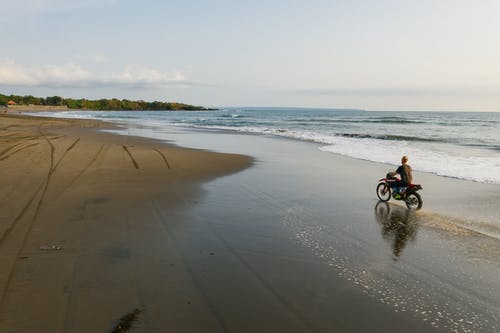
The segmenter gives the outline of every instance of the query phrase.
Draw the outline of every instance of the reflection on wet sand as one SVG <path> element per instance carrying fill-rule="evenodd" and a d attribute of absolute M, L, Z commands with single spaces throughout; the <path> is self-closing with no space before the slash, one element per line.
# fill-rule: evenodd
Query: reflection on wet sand
<path fill-rule="evenodd" d="M 381 228 L 382 237 L 390 244 L 396 261 L 400 256 L 408 241 L 414 239 L 417 233 L 418 227 L 417 218 L 415 212 L 402 207 L 391 205 L 386 202 L 379 201 L 375 207 L 375 217 Z"/>

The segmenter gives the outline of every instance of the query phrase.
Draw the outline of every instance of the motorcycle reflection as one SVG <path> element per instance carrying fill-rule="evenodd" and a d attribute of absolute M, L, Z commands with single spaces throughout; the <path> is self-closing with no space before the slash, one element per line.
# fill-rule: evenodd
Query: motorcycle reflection
<path fill-rule="evenodd" d="M 408 241 L 415 239 L 418 227 L 417 219 L 415 212 L 395 205 L 390 205 L 386 202 L 379 201 L 375 207 L 375 217 L 381 228 L 382 237 L 390 244 L 396 261 L 399 258 Z"/>

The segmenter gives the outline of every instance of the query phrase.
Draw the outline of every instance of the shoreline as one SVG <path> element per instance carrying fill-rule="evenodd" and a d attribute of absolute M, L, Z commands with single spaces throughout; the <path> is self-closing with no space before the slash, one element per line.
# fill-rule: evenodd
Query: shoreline
<path fill-rule="evenodd" d="M 424 198 L 424 212 L 438 216 L 441 220 L 454 221 L 458 227 L 493 238 L 500 239 L 500 222 L 497 217 L 499 212 L 494 203 L 495 198 L 500 198 L 500 185 L 440 175 L 432 172 L 420 171 L 414 171 L 416 183 L 421 183 L 424 188 L 422 194 Z M 253 133 L 244 133 L 222 130 L 213 130 L 169 127 L 168 131 L 176 132 L 181 135 L 169 135 L 168 138 L 174 138 L 180 145 L 197 149 L 207 149 L 213 151 L 224 152 L 228 151 L 240 154 L 258 155 L 257 151 L 247 150 L 231 145 L 217 145 L 205 144 L 211 140 L 204 133 L 226 136 L 231 140 L 232 136 L 243 138 L 247 136 L 259 138 L 267 137 Z M 365 173 L 373 174 L 373 179 L 366 179 L 366 182 L 375 182 L 372 187 L 366 190 L 373 193 L 377 181 L 385 176 L 388 169 L 395 169 L 394 165 L 368 160 L 355 158 L 340 154 L 325 152 L 320 149 L 322 144 L 285 137 L 271 135 L 268 139 L 286 142 L 289 141 L 294 143 L 313 147 L 328 160 L 345 159 L 352 162 L 353 166 L 360 164 L 367 166 Z M 121 127 L 112 132 L 122 135 L 130 135 L 147 138 L 166 139 L 158 128 L 155 129 L 155 134 L 151 137 L 151 131 L 140 127 L 138 129 L 125 123 L 126 128 Z M 189 138 L 191 133 L 198 133 L 202 139 L 194 140 L 183 140 Z M 389 203 L 404 206 L 404 202 L 391 199 Z M 111 120 L 105 120 L 109 124 L 118 123 Z"/>
<path fill-rule="evenodd" d="M 428 194 L 424 194 L 425 198 L 424 211 L 448 223 L 454 223 L 455 227 L 500 240 L 500 224 L 493 203 L 487 207 L 479 201 L 491 201 L 491 198 L 500 197 L 500 185 L 496 184 L 442 175 L 433 172 L 423 171 L 415 171 L 425 188 L 423 192 L 427 192 L 429 183 L 434 196 L 428 198 Z M 171 136 L 164 137 L 160 135 L 151 136 L 147 129 L 145 133 L 141 128 L 130 127 L 130 123 L 123 124 L 112 119 L 98 119 L 94 121 L 108 124 L 112 129 L 111 133 L 121 135 L 147 139 L 158 140 L 162 142 L 171 142 Z M 355 158 L 345 155 L 333 153 L 334 156 L 351 160 L 355 163 L 367 163 L 377 169 L 385 168 L 378 176 L 377 180 L 386 174 L 387 168 L 393 169 L 394 165 L 381 162 Z M 240 136 L 260 136 L 260 134 L 252 133 L 245 133 L 217 129 L 207 131 L 207 133 L 219 133 Z M 288 137 L 274 136 L 270 137 L 277 140 L 288 140 L 302 144 L 310 144 L 319 148 L 323 145 L 314 141 L 310 142 Z M 190 146 L 194 149 L 207 149 L 211 151 L 226 152 L 226 148 L 212 147 L 205 147 L 201 141 L 196 144 Z M 197 131 L 206 132 L 204 128 L 196 129 L 168 127 L 170 130 L 191 131 Z M 463 185 L 474 189 L 473 193 L 462 192 Z M 476 206 L 469 203 L 470 196 L 481 198 L 473 200 Z M 238 154 L 248 155 L 245 150 L 236 150 Z M 475 209 L 477 212 L 486 210 L 486 215 L 482 213 L 474 213 Z M 77 118 L 54 118 L 58 119 L 79 119 Z M 402 204 L 391 199 L 391 203 Z M 468 206 L 468 210 L 464 211 L 463 206 Z M 326 154 L 333 154 L 327 152 L 321 151 Z"/>
<path fill-rule="evenodd" d="M 414 169 L 444 177 L 461 180 L 468 180 L 479 183 L 486 184 L 500 185 L 500 180 L 495 169 L 498 159 L 494 153 L 489 157 L 485 157 L 488 152 L 485 147 L 472 149 L 469 153 L 463 150 L 465 146 L 456 147 L 446 141 L 439 142 L 439 147 L 423 147 L 421 142 L 414 142 L 409 149 L 401 147 L 406 145 L 404 137 L 400 137 L 402 141 L 386 141 L 380 134 L 373 137 L 354 134 L 345 136 L 340 133 L 331 135 L 321 130 L 317 132 L 302 132 L 293 130 L 294 126 L 280 130 L 270 125 L 269 132 L 267 128 L 256 128 L 237 125 L 241 121 L 247 122 L 238 111 L 225 110 L 213 116 L 207 116 L 209 126 L 202 125 L 206 120 L 199 120 L 187 118 L 185 123 L 182 119 L 180 128 L 197 128 L 211 132 L 226 131 L 242 134 L 270 135 L 274 137 L 281 137 L 293 140 L 310 142 L 319 144 L 323 152 L 337 154 L 361 160 L 371 161 L 389 165 L 401 157 L 393 152 L 401 150 L 401 154 L 411 155 L 415 165 L 411 164 Z M 68 113 L 68 117 L 76 117 L 96 119 L 114 122 L 120 122 L 120 117 L 124 117 L 125 126 L 134 127 L 133 121 L 128 126 L 126 119 L 146 120 L 145 129 L 149 120 L 154 118 L 157 123 L 153 122 L 150 128 L 154 131 L 162 130 L 162 127 L 177 129 L 176 125 L 172 127 L 168 124 L 179 121 L 179 117 L 167 115 L 141 115 L 125 112 L 108 113 L 104 115 L 77 111 L 75 115 Z M 260 115 L 249 114 L 248 123 L 252 123 L 252 118 Z M 224 126 L 212 125 L 214 121 L 221 124 L 228 123 Z M 453 149 L 459 149 L 459 155 L 453 153 Z M 236 122 L 235 126 L 230 125 L 234 117 Z M 57 117 L 65 117 L 63 111 Z M 388 146 L 395 144 L 393 148 L 387 150 Z M 152 135 L 145 132 L 145 138 Z M 374 150 L 366 154 L 365 150 Z M 493 148 L 494 144 L 490 142 L 493 146 L 487 146 Z M 196 124 L 201 121 L 200 125 Z M 408 139 L 413 142 L 412 138 Z"/>
<path fill-rule="evenodd" d="M 80 108 L 71 108 L 67 106 L 63 105 L 58 106 L 56 105 L 36 105 L 32 104 L 28 105 L 24 105 L 16 105 L 0 106 L 0 114 L 4 114 L 21 113 L 25 112 L 30 113 L 43 112 L 72 111 L 79 112 L 77 111 L 100 112 L 106 111 L 111 112 L 125 111 L 138 112 L 152 111 L 159 112 L 182 111 L 217 111 L 217 108 L 213 108 L 195 107 L 192 109 L 132 109 L 129 110 L 125 109 L 116 110 L 110 109 L 102 109 Z"/>

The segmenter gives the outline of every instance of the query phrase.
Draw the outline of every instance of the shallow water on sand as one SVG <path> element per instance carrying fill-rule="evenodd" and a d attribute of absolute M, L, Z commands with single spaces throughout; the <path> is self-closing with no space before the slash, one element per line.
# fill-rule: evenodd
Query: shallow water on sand
<path fill-rule="evenodd" d="M 431 173 L 414 172 L 415 182 L 423 184 L 424 189 L 423 193 L 426 211 L 437 213 L 436 218 L 443 220 L 443 224 L 459 226 L 500 239 L 500 210 L 497 203 L 500 196 L 500 186 L 493 184 L 487 184 L 443 177 L 437 177 Z M 307 167 L 298 171 L 303 178 L 311 177 L 308 168 L 317 164 L 325 165 L 326 171 L 321 174 L 327 183 L 332 170 L 331 164 L 339 155 L 322 154 L 317 148 L 322 146 L 314 143 L 296 141 L 279 138 L 265 137 L 214 131 L 208 132 L 204 130 L 188 130 L 176 127 L 134 125 L 129 123 L 126 129 L 114 132 L 125 134 L 156 138 L 162 140 L 171 140 L 174 136 L 179 144 L 183 146 L 258 156 L 265 153 L 264 159 L 284 157 L 279 147 L 274 155 L 261 149 L 258 142 L 280 142 L 290 147 L 301 147 L 302 149 L 294 154 L 292 161 L 280 161 L 283 169 L 294 168 L 293 164 L 298 160 L 307 160 L 314 158 Z M 348 177 L 366 180 L 361 186 L 350 188 L 349 191 L 358 195 L 367 195 L 371 198 L 373 182 L 384 176 L 393 166 L 387 164 L 371 163 L 359 160 L 352 163 L 356 166 L 363 165 L 369 166 L 362 171 L 364 178 L 359 174 L 351 173 Z"/>
<path fill-rule="evenodd" d="M 444 215 L 427 210 L 412 213 L 399 204 L 377 202 L 374 191 L 378 173 L 384 172 L 384 166 L 321 153 L 304 143 L 252 136 L 235 136 L 230 134 L 180 131 L 171 135 L 181 145 L 247 154 L 257 157 L 255 166 L 238 174 L 213 181 L 206 186 L 206 197 L 186 213 L 209 227 L 219 240 L 220 251 L 227 251 L 237 258 L 241 266 L 265 289 L 264 294 L 270 293 L 301 323 L 312 331 L 324 331 L 335 319 L 351 331 L 379 328 L 388 332 L 404 329 L 408 331 L 494 332 L 499 329 L 500 299 L 498 277 L 500 273 L 498 240 L 463 227 Z M 484 184 L 458 182 L 452 186 L 465 189 Z M 339 297 L 338 288 L 351 290 L 351 297 Z M 359 294 L 363 295 L 370 308 L 361 310 Z M 427 192 L 424 184 L 423 199 L 432 202 L 433 194 Z M 339 307 L 356 314 L 355 318 L 340 312 Z M 376 304 L 382 305 L 390 314 L 378 309 Z M 496 191 L 495 187 L 489 187 L 480 191 Z M 486 207 L 494 214 L 498 207 Z M 380 315 L 376 322 L 372 318 L 374 314 Z M 207 283 L 206 290 L 209 295 L 211 288 Z"/>

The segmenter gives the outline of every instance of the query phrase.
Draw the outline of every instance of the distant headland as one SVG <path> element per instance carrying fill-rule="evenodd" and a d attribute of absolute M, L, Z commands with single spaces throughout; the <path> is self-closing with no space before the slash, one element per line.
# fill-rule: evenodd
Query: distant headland
<path fill-rule="evenodd" d="M 161 102 L 157 101 L 149 102 L 141 100 L 115 99 L 117 98 L 92 100 L 83 98 L 79 99 L 65 98 L 58 96 L 44 97 L 36 97 L 29 95 L 24 96 L 14 95 L 6 95 L 0 94 L 0 107 L 10 107 L 18 109 L 24 108 L 28 110 L 43 110 L 56 109 L 79 110 L 134 111 L 174 111 L 178 110 L 195 111 L 206 111 L 215 109 L 175 102 Z"/>

